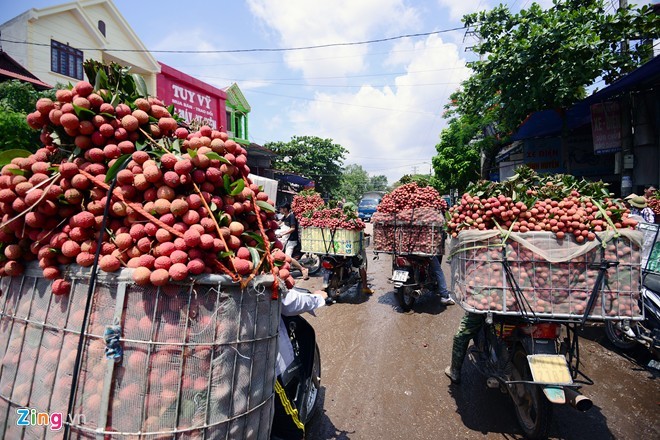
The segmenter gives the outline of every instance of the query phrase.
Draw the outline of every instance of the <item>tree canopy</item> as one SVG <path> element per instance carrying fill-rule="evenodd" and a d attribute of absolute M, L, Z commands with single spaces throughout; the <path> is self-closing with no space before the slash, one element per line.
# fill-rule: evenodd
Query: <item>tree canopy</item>
<path fill-rule="evenodd" d="M 493 9 L 464 16 L 463 21 L 481 41 L 472 48 L 481 58 L 468 64 L 473 73 L 452 96 L 447 108 L 451 124 L 477 124 L 476 139 L 487 126 L 494 134 L 494 141 L 489 149 L 485 150 L 487 163 L 492 160 L 503 140 L 532 112 L 547 109 L 564 109 L 583 98 L 587 87 L 593 84 L 600 78 L 606 83 L 616 80 L 648 59 L 650 52 L 650 44 L 638 44 L 660 36 L 660 17 L 646 5 L 639 8 L 631 6 L 606 13 L 605 0 L 555 0 L 554 5 L 546 10 L 534 3 L 527 9 L 513 14 L 504 4 Z M 621 50 L 621 43 L 624 39 L 634 42 L 625 50 Z"/>
<path fill-rule="evenodd" d="M 0 83 L 0 150 L 19 149 L 26 149 L 35 152 L 39 144 L 39 131 L 31 129 L 27 123 L 27 114 L 35 110 L 36 101 L 43 96 L 54 97 L 54 93 L 50 91 L 39 93 L 29 84 L 15 80 Z"/>
<path fill-rule="evenodd" d="M 387 191 L 388 187 L 387 177 L 383 175 L 369 176 L 368 172 L 360 165 L 354 164 L 350 164 L 343 168 L 342 174 L 341 187 L 337 194 L 338 199 L 344 198 L 347 202 L 351 202 L 357 204 L 365 192 L 370 191 Z"/>
<path fill-rule="evenodd" d="M 480 162 L 480 152 L 482 148 L 489 148 L 493 140 L 480 135 L 479 124 L 464 115 L 456 120 L 440 133 L 440 141 L 436 146 L 437 154 L 432 160 L 434 172 L 434 185 L 440 193 L 448 193 L 450 189 L 464 190 L 471 181 L 477 180 L 481 177 Z"/>
<path fill-rule="evenodd" d="M 264 146 L 279 155 L 272 165 L 276 168 L 285 171 L 296 173 L 311 179 L 315 182 L 316 190 L 326 197 L 335 198 L 341 186 L 343 160 L 347 152 L 345 148 L 338 144 L 333 143 L 332 139 L 323 139 L 312 136 L 293 136 L 289 142 L 268 142 Z"/>

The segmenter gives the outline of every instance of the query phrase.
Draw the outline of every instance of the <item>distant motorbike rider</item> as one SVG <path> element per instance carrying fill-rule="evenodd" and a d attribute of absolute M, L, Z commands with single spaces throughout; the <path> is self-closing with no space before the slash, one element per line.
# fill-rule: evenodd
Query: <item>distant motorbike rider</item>
<path fill-rule="evenodd" d="M 304 425 L 300 420 L 297 411 L 292 403 L 291 397 L 286 395 L 281 379 L 281 375 L 294 360 L 294 352 L 284 321 L 280 317 L 278 333 L 278 351 L 276 363 L 276 371 L 277 377 L 275 385 L 275 408 L 271 433 L 271 440 L 295 440 L 304 439 Z M 293 316 L 308 312 L 312 314 L 314 310 L 325 305 L 327 294 L 323 291 L 319 290 L 311 294 L 295 289 L 290 289 L 282 296 L 281 309 L 281 314 L 285 316 Z"/>
<path fill-rule="evenodd" d="M 438 293 L 441 298 L 440 300 L 443 305 L 454 305 L 455 301 L 451 298 L 450 293 L 447 287 L 446 280 L 443 272 L 441 268 L 441 263 L 440 259 L 437 255 L 432 257 L 430 264 L 431 264 L 431 269 L 435 276 L 437 281 L 438 289 Z"/>
<path fill-rule="evenodd" d="M 304 280 L 309 279 L 308 269 L 304 268 L 293 256 L 294 250 L 298 243 L 299 237 L 298 222 L 294 214 L 291 210 L 291 205 L 287 203 L 281 206 L 280 210 L 283 215 L 283 222 L 288 228 L 286 231 L 279 234 L 278 238 L 286 238 L 285 248 L 285 254 L 292 258 L 291 265 L 301 271 Z"/>

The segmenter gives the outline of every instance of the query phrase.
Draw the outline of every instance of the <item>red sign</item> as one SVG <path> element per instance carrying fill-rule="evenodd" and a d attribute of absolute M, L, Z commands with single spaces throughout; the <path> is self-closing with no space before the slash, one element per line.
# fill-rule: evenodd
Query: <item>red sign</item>
<path fill-rule="evenodd" d="M 591 105 L 591 111 L 592 133 L 594 149 L 594 154 L 604 154 L 622 151 L 621 130 L 621 119 L 619 102 L 606 102 Z"/>
<path fill-rule="evenodd" d="M 199 120 L 207 122 L 212 128 L 226 131 L 227 124 L 226 117 L 226 102 L 227 96 L 225 92 L 211 85 L 198 80 L 160 62 L 161 72 L 157 78 L 157 96 L 168 105 L 173 104 L 175 108 L 175 112 L 188 122 Z"/>

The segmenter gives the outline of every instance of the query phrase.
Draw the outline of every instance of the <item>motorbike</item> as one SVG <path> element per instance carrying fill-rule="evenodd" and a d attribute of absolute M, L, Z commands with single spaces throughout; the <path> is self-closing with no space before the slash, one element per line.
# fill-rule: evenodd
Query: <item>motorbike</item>
<path fill-rule="evenodd" d="M 432 270 L 431 263 L 431 257 L 414 255 L 399 255 L 392 258 L 392 275 L 391 280 L 394 284 L 395 290 L 395 295 L 400 306 L 404 312 L 411 310 L 417 298 L 427 292 L 436 292 L 438 288 L 436 278 Z"/>
<path fill-rule="evenodd" d="M 575 324 L 568 323 L 532 321 L 523 317 L 495 315 L 489 314 L 468 353 L 468 358 L 487 379 L 487 386 L 509 394 L 514 404 L 517 418 L 525 436 L 530 439 L 546 438 L 551 423 L 553 404 L 569 404 L 581 412 L 592 408 L 592 401 L 577 391 L 584 384 L 594 384 L 591 380 L 578 371 L 579 361 L 578 338 L 575 332 Z M 567 325 L 566 339 L 560 340 L 562 325 Z M 587 381 L 578 380 L 578 373 Z"/>
<path fill-rule="evenodd" d="M 318 254 L 311 253 L 307 252 L 307 253 L 302 252 L 300 240 L 295 247 L 292 254 L 292 258 L 296 259 L 303 267 L 307 269 L 310 275 L 316 274 L 321 268 L 321 260 Z"/>
<path fill-rule="evenodd" d="M 328 296 L 327 303 L 332 304 L 340 301 L 339 296 L 360 281 L 358 257 L 333 255 L 327 254 L 322 257 L 321 262 L 323 277 L 323 283 L 322 288 L 327 292 Z"/>
<path fill-rule="evenodd" d="M 298 412 L 299 420 L 306 425 L 317 414 L 321 405 L 319 394 L 321 375 L 321 363 L 319 347 L 316 342 L 315 332 L 312 326 L 301 316 L 282 316 L 292 343 L 294 355 L 293 361 L 281 376 L 282 383 L 287 395 L 291 397 L 292 403 Z"/>
<path fill-rule="evenodd" d="M 302 266 L 308 270 L 309 275 L 316 274 L 321 268 L 321 261 L 318 255 L 313 253 L 306 252 L 302 252 L 301 248 L 301 244 L 300 239 L 294 248 L 292 253 L 292 257 L 299 262 Z M 276 235 L 279 236 L 285 230 L 281 228 L 276 231 Z M 286 246 L 286 240 L 282 243 Z"/>
<path fill-rule="evenodd" d="M 645 236 L 649 238 L 648 242 L 649 254 L 646 266 L 642 273 L 642 285 L 639 306 L 644 312 L 644 320 L 631 322 L 630 320 L 614 321 L 606 321 L 605 326 L 606 335 L 613 345 L 622 350 L 629 350 L 638 345 L 647 347 L 655 359 L 660 358 L 660 267 L 658 267 L 658 256 L 660 252 L 660 244 L 658 240 L 659 231 L 657 225 L 646 224 Z"/>

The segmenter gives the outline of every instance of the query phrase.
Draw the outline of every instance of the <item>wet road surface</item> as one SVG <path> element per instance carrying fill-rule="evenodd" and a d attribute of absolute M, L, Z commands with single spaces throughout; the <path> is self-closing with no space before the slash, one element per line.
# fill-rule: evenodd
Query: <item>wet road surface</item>
<path fill-rule="evenodd" d="M 308 427 L 307 438 L 311 440 L 411 439 L 522 439 L 510 398 L 498 390 L 486 389 L 485 380 L 468 361 L 464 363 L 462 385 L 452 386 L 442 370 L 449 364 L 452 339 L 463 313 L 459 305 L 442 307 L 437 296 L 425 295 L 418 300 L 411 312 L 403 313 L 398 307 L 388 278 L 391 274 L 390 255 L 380 254 L 379 260 L 372 260 L 374 254 L 369 250 L 369 282 L 375 293 L 368 296 L 351 289 L 342 296 L 348 301 L 319 309 L 316 317 L 305 315 L 316 331 L 322 362 L 322 409 Z M 583 392 L 593 400 L 595 406 L 584 414 L 568 406 L 555 406 L 550 438 L 592 440 L 613 439 L 660 439 L 660 371 L 644 368 L 650 358 L 642 348 L 629 355 L 615 350 L 607 340 L 601 327 L 594 326 L 586 329 L 580 342 L 583 370 L 596 384 L 583 387 Z M 313 290 L 321 288 L 320 273 L 306 281 L 298 280 L 297 285 Z M 449 266 L 442 263 L 448 280 L 450 273 Z"/>

